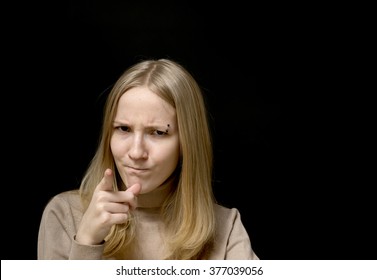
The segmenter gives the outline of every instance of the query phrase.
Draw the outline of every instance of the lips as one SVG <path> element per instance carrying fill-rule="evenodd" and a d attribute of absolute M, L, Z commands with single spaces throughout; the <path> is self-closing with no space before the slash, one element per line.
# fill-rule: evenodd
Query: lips
<path fill-rule="evenodd" d="M 130 169 L 144 171 L 149 169 L 146 168 L 134 167 L 130 166 L 125 166 Z"/>
<path fill-rule="evenodd" d="M 142 173 L 148 171 L 148 169 L 146 168 L 134 167 L 130 166 L 126 166 L 126 168 L 129 172 L 134 173 Z"/>

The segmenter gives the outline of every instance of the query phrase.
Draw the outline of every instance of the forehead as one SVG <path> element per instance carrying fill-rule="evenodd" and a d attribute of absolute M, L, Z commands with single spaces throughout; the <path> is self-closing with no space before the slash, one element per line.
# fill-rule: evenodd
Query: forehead
<path fill-rule="evenodd" d="M 176 116 L 176 109 L 156 94 L 146 87 L 135 87 L 125 92 L 119 99 L 117 111 L 116 118 L 125 118 L 129 119 L 142 118 L 146 119 L 150 121 L 161 120 L 172 121 Z"/>

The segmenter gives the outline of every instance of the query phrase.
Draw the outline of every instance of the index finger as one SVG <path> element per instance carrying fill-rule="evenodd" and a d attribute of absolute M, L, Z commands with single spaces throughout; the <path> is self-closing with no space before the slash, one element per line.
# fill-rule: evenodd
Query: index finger
<path fill-rule="evenodd" d="M 104 175 L 104 176 L 100 182 L 97 187 L 98 190 L 108 191 L 112 191 L 113 189 L 112 184 L 113 186 L 113 174 L 112 170 L 108 168 L 108 169 L 105 170 Z"/>

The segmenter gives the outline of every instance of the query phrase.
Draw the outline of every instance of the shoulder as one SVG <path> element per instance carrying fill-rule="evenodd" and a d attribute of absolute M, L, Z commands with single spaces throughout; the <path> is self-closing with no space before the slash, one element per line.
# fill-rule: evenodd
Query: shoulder
<path fill-rule="evenodd" d="M 217 204 L 214 205 L 216 220 L 216 226 L 214 242 L 214 246 L 212 254 L 209 258 L 218 259 L 251 259 L 251 247 L 249 237 L 247 232 L 241 220 L 240 211 L 236 208 L 230 208 Z"/>
<path fill-rule="evenodd" d="M 240 213 L 238 209 L 236 208 L 230 208 L 223 206 L 219 204 L 215 204 L 214 208 L 215 210 L 215 214 L 217 222 L 227 222 L 225 221 L 231 222 L 235 220 L 240 218 Z"/>
<path fill-rule="evenodd" d="M 83 209 L 80 198 L 79 192 L 76 188 L 76 190 L 73 190 L 62 192 L 52 197 L 48 202 L 45 208 L 45 212 L 48 211 L 54 211 L 63 212 L 63 213 L 68 211 L 71 212 L 81 212 L 84 210 Z"/>
<path fill-rule="evenodd" d="M 240 211 L 236 208 L 230 208 L 217 204 L 215 204 L 215 210 L 216 230 L 217 234 L 225 238 L 230 235 L 235 231 L 242 230 L 243 226 L 241 219 Z"/>

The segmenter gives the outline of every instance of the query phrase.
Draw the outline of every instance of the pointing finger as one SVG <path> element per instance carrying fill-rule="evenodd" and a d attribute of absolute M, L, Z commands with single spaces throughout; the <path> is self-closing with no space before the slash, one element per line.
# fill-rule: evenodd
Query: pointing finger
<path fill-rule="evenodd" d="M 108 169 L 105 170 L 104 175 L 104 176 L 101 181 L 97 187 L 98 190 L 108 191 L 112 191 L 113 189 L 113 174 L 112 170 L 108 168 Z"/>

